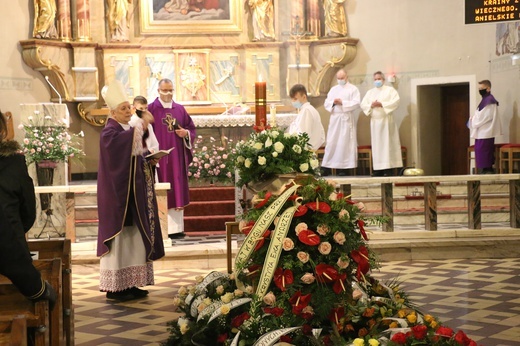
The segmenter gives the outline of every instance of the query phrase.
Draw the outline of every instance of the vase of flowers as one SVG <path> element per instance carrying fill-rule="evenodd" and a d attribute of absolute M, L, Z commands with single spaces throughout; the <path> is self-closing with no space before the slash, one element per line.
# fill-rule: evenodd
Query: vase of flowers
<path fill-rule="evenodd" d="M 33 116 L 28 116 L 28 122 L 19 125 L 19 129 L 24 130 L 25 134 L 22 145 L 23 151 L 28 165 L 35 163 L 36 168 L 37 180 L 39 186 L 47 186 L 53 184 L 54 174 L 58 162 L 66 162 L 71 158 L 80 156 L 84 154 L 80 147 L 79 138 L 83 137 L 83 132 L 76 134 L 70 134 L 67 130 L 65 120 L 58 122 L 54 121 L 50 115 L 41 115 L 39 111 L 35 111 Z M 41 210 L 48 215 L 52 215 L 51 203 L 52 193 L 40 194 L 40 198 Z"/>
<path fill-rule="evenodd" d="M 234 185 L 234 164 L 232 159 L 232 155 L 235 151 L 233 141 L 224 136 L 219 144 L 215 138 L 204 139 L 200 134 L 195 141 L 193 147 L 193 159 L 188 168 L 188 174 L 189 180 L 192 185 Z"/>
<path fill-rule="evenodd" d="M 270 180 L 276 180 L 278 175 L 291 174 L 304 174 L 317 175 L 319 172 L 319 162 L 314 151 L 311 150 L 308 144 L 309 138 L 306 133 L 298 134 L 288 134 L 276 128 L 272 128 L 258 132 L 252 132 L 247 140 L 239 142 L 236 147 L 236 151 L 233 155 L 236 169 L 240 178 L 237 183 L 238 187 L 245 185 L 255 192 L 263 190 L 266 186 L 270 185 Z"/>

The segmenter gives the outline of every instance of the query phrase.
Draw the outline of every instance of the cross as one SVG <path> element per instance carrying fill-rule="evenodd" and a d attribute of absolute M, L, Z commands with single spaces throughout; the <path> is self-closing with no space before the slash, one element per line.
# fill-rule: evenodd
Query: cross
<path fill-rule="evenodd" d="M 174 125 L 176 124 L 176 119 L 171 117 L 173 116 L 169 113 L 167 113 L 165 118 L 162 119 L 162 123 L 167 126 L 169 132 L 173 132 L 175 128 L 174 129 Z"/>

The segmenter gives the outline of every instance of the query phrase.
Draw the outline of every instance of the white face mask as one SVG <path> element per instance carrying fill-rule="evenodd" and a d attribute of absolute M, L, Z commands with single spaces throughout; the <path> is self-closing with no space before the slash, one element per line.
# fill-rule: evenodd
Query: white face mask
<path fill-rule="evenodd" d="M 374 82 L 374 86 L 378 88 L 381 88 L 379 87 L 383 86 L 383 81 L 381 80 L 375 80 Z"/>
<path fill-rule="evenodd" d="M 159 91 L 160 96 L 161 95 L 168 96 L 172 96 L 173 94 L 173 92 L 167 92 Z"/>
<path fill-rule="evenodd" d="M 338 85 L 342 86 L 345 85 L 346 85 L 347 81 L 343 79 L 338 79 L 337 81 Z"/>

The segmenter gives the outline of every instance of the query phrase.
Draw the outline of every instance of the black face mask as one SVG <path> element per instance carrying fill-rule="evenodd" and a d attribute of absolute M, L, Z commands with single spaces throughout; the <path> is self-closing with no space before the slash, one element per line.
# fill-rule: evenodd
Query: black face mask
<path fill-rule="evenodd" d="M 487 94 L 488 93 L 486 89 L 480 89 L 479 92 L 480 95 L 483 96 Z"/>

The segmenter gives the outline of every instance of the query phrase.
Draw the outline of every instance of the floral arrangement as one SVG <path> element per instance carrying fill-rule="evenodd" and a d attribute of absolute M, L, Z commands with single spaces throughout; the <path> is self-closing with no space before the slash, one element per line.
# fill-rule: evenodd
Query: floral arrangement
<path fill-rule="evenodd" d="M 201 181 L 213 183 L 216 182 L 227 182 L 234 183 L 234 163 L 231 157 L 235 151 L 233 147 L 233 141 L 223 136 L 223 145 L 217 145 L 215 138 L 209 137 L 209 143 L 205 143 L 203 137 L 199 135 L 195 141 L 194 146 L 194 153 L 193 160 L 190 164 L 188 170 L 188 177 L 191 182 Z"/>
<path fill-rule="evenodd" d="M 236 147 L 236 152 L 233 157 L 235 161 L 235 166 L 238 172 L 240 178 L 236 185 L 241 186 L 246 185 L 252 182 L 269 180 L 279 174 L 296 173 L 304 173 L 317 175 L 319 171 L 319 162 L 315 154 L 310 148 L 308 144 L 309 138 L 306 133 L 300 134 L 288 134 L 276 128 L 251 133 L 248 140 L 239 142 Z"/>
<path fill-rule="evenodd" d="M 185 315 L 168 323 L 170 336 L 164 345 L 232 345 L 247 346 L 296 345 L 300 346 L 321 345 L 389 345 L 477 345 L 461 331 L 456 333 L 431 316 L 422 314 L 412 304 L 396 280 L 385 284 L 371 277 L 369 272 L 379 266 L 376 257 L 368 246 L 368 239 L 364 225 L 375 220 L 365 218 L 362 213 L 364 206 L 337 192 L 334 183 L 310 177 L 299 177 L 277 196 L 265 191 L 255 196 L 253 206 L 243 217 L 240 226 L 246 237 L 236 257 L 234 273 L 228 274 L 214 272 L 203 278 L 198 276 L 196 285 L 180 288 L 174 303 Z"/>
<path fill-rule="evenodd" d="M 36 122 L 32 116 L 28 117 L 28 123 L 18 125 L 20 129 L 25 131 L 25 137 L 22 144 L 23 151 L 28 165 L 34 162 L 38 163 L 46 160 L 56 162 L 65 162 L 69 158 L 76 157 L 84 154 L 80 147 L 79 138 L 83 136 L 83 130 L 78 134 L 71 134 L 67 131 L 65 121 L 58 123 L 53 122 L 52 117 L 46 114 L 42 121 Z M 35 111 L 35 117 L 39 118 L 39 111 Z"/>

